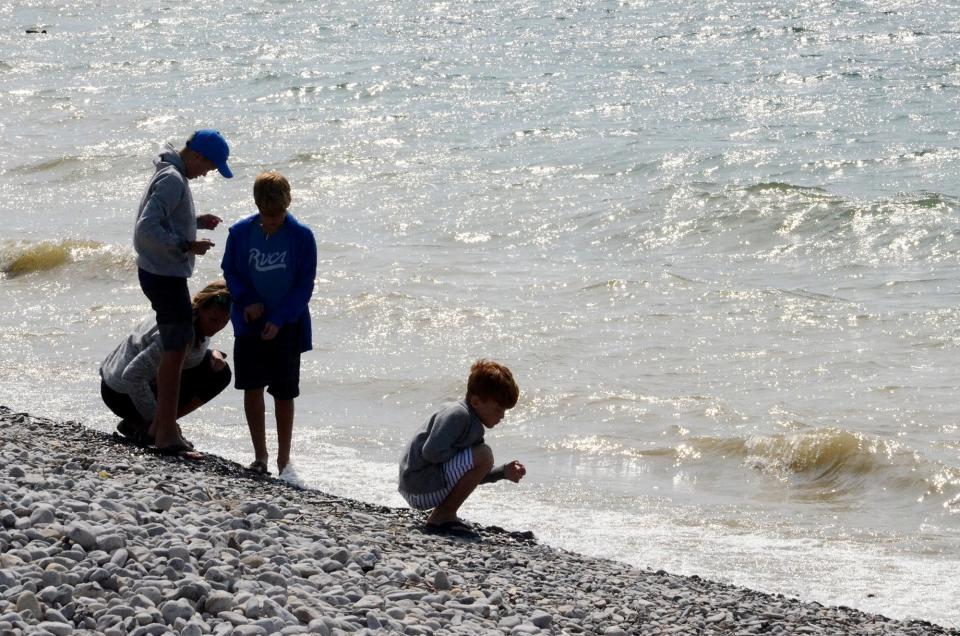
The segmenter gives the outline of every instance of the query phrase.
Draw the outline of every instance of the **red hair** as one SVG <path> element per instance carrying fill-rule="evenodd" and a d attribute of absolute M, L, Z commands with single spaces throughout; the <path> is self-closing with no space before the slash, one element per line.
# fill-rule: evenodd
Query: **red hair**
<path fill-rule="evenodd" d="M 467 398 L 474 396 L 485 400 L 492 398 L 505 409 L 514 408 L 519 398 L 519 388 L 509 368 L 494 361 L 485 359 L 479 359 L 471 367 L 467 387 Z"/>

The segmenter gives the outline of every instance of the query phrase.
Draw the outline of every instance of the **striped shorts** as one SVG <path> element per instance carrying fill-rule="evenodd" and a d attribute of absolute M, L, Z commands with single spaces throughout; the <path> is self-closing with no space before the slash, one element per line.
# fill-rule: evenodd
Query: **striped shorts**
<path fill-rule="evenodd" d="M 422 510 L 432 509 L 443 502 L 459 481 L 473 466 L 473 459 L 472 448 L 468 447 L 460 451 L 453 457 L 442 465 L 445 478 L 445 486 L 439 490 L 423 494 L 408 493 L 401 490 L 400 493 L 411 507 Z"/>

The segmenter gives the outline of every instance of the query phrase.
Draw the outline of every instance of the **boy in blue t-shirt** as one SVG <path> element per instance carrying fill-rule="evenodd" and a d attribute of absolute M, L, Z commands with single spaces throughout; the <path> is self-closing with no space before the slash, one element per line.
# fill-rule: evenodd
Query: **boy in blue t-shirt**
<path fill-rule="evenodd" d="M 313 291 L 317 261 L 316 244 L 312 231 L 287 212 L 291 201 L 290 186 L 286 178 L 276 172 L 263 172 L 257 178 L 254 185 L 254 197 L 259 213 L 237 222 L 230 229 L 221 266 L 233 300 L 231 318 L 234 328 L 235 387 L 244 391 L 244 409 L 255 452 L 255 459 L 249 469 L 267 475 L 268 452 L 266 447 L 264 389 L 274 397 L 278 442 L 277 469 L 282 474 L 289 463 L 294 413 L 294 400 L 299 394 L 300 354 L 312 348 L 312 330 L 308 305 Z"/>

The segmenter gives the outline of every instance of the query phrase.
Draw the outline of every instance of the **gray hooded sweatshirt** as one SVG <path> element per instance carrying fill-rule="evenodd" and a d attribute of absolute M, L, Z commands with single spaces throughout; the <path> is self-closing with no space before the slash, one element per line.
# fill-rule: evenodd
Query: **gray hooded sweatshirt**
<path fill-rule="evenodd" d="M 399 491 L 415 494 L 427 494 L 446 488 L 443 463 L 451 459 L 461 450 L 483 443 L 485 429 L 479 417 L 465 400 L 445 404 L 427 420 L 410 443 L 401 459 L 399 470 Z M 490 472 L 483 482 L 492 482 L 503 478 L 503 466 Z"/>
<path fill-rule="evenodd" d="M 154 419 L 156 411 L 156 397 L 155 393 L 157 374 L 163 350 L 156 319 L 151 317 L 144 320 L 101 364 L 100 375 L 104 382 L 114 391 L 128 395 L 136 408 L 145 421 L 150 422 Z M 209 339 L 204 337 L 197 346 L 190 346 L 184 364 L 185 369 L 194 368 L 203 362 L 209 345 Z"/>
<path fill-rule="evenodd" d="M 193 273 L 195 262 L 194 254 L 185 251 L 196 238 L 197 230 L 197 218 L 184 163 L 178 151 L 169 143 L 155 161 L 156 171 L 148 185 L 140 204 L 134 230 L 134 248 L 137 254 L 137 266 L 155 275 L 189 278 Z"/>

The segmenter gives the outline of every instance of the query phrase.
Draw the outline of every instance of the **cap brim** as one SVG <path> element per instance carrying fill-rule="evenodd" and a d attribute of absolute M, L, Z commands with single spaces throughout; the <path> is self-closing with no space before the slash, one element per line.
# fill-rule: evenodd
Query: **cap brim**
<path fill-rule="evenodd" d="M 219 172 L 223 177 L 228 178 L 233 178 L 234 175 L 225 162 L 217 167 Z"/>

